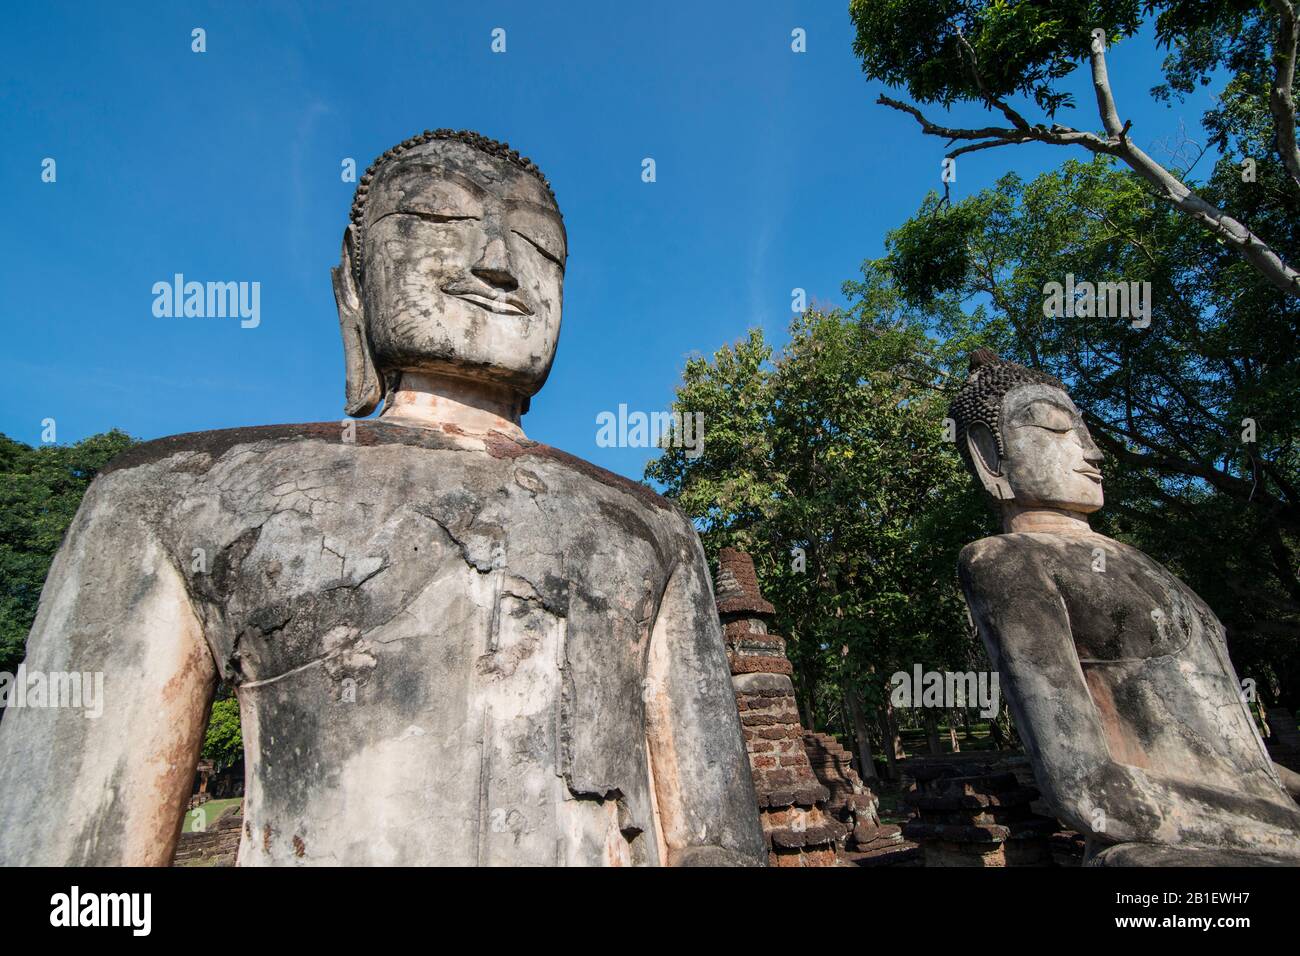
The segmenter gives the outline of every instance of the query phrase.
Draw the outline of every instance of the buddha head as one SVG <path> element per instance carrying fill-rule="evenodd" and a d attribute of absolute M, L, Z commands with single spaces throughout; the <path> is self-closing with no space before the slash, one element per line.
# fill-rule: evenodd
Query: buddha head
<path fill-rule="evenodd" d="M 1103 503 L 1100 449 L 1095 445 L 1079 411 L 1058 379 L 1005 360 L 982 348 L 971 355 L 969 378 L 951 405 L 950 414 L 956 424 L 957 446 L 968 466 L 996 501 L 1022 509 L 1048 508 L 1083 514 L 1098 510 Z"/>
<path fill-rule="evenodd" d="M 549 184 L 534 164 L 504 144 L 467 131 L 436 130 L 408 139 L 381 155 L 361 177 L 344 236 L 341 261 L 332 273 L 346 360 L 348 415 L 369 415 L 405 373 L 431 374 L 494 389 L 518 399 L 522 411 L 545 382 L 552 364 L 559 334 L 567 239 L 562 218 Z"/>

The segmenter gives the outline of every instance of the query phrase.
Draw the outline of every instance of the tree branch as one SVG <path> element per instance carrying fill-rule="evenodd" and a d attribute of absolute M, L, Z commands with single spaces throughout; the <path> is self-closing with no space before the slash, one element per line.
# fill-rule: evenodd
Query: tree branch
<path fill-rule="evenodd" d="M 1105 58 L 1105 45 L 1104 36 L 1100 39 L 1094 36 L 1090 54 L 1094 90 L 1103 127 L 1109 136 L 1119 140 L 1126 128 L 1119 119 L 1118 112 L 1110 86 Z"/>
<path fill-rule="evenodd" d="M 1206 226 L 1226 244 L 1249 262 L 1271 284 L 1290 295 L 1300 295 L 1300 274 L 1290 267 L 1264 242 L 1243 224 L 1203 199 L 1128 139 L 1129 123 L 1120 124 L 1109 82 L 1103 45 L 1095 44 L 1090 54 L 1094 87 L 1102 120 L 1111 138 L 1108 149 L 1098 150 L 1118 157 L 1156 189 L 1161 198 Z"/>
<path fill-rule="evenodd" d="M 968 129 L 944 127 L 933 123 L 926 119 L 919 109 L 911 105 L 881 94 L 876 103 L 913 115 L 921 126 L 923 133 L 953 140 L 974 140 L 990 138 L 1013 139 L 1023 134 L 1019 130 L 1002 127 L 988 127 L 977 129 Z"/>
<path fill-rule="evenodd" d="M 1021 130 L 1029 130 L 1029 123 L 1003 100 L 993 95 L 986 85 L 979 71 L 977 58 L 974 50 L 966 39 L 963 33 L 958 28 L 957 35 L 958 40 L 968 57 L 971 73 L 987 103 L 991 106 L 998 108 L 1013 126 Z"/>
<path fill-rule="evenodd" d="M 1269 0 L 1271 6 L 1279 15 L 1281 22 L 1274 52 L 1275 77 L 1270 94 L 1270 108 L 1274 119 L 1276 143 L 1283 162 L 1294 184 L 1300 187 L 1300 148 L 1297 144 L 1295 110 L 1293 87 L 1297 54 L 1297 15 L 1292 0 Z"/>
<path fill-rule="evenodd" d="M 1099 43 L 1090 54 L 1093 83 L 1107 137 L 1055 124 L 1049 128 L 1042 125 L 970 129 L 941 126 L 930 121 L 914 106 L 881 94 L 876 103 L 913 115 L 924 134 L 943 137 L 951 142 L 962 140 L 980 141 L 977 148 L 986 149 L 1001 145 L 1035 141 L 1055 145 L 1080 145 L 1095 153 L 1117 157 L 1154 188 L 1159 197 L 1204 226 L 1245 260 L 1272 286 L 1290 295 L 1300 296 L 1300 273 L 1286 264 L 1274 250 L 1242 223 L 1200 196 L 1134 144 L 1127 135 L 1132 122 L 1121 123 L 1110 86 L 1103 47 Z M 1021 116 L 991 95 L 988 102 L 1003 111 L 1013 123 L 1024 122 Z M 1290 0 L 1269 0 L 1273 2 L 1286 2 L 1290 7 Z"/>
<path fill-rule="evenodd" d="M 1032 137 L 1028 136 L 1023 137 L 987 141 L 970 144 L 960 147 L 945 154 L 947 158 L 954 158 L 963 154 L 996 147 L 1019 144 L 1032 141 Z"/>
<path fill-rule="evenodd" d="M 1096 440 L 1119 460 L 1136 467 L 1153 469 L 1160 472 L 1179 474 L 1201 479 L 1230 497 L 1268 508 L 1284 526 L 1294 529 L 1300 527 L 1300 515 L 1295 507 L 1266 494 L 1259 493 L 1254 483 L 1227 474 L 1221 471 L 1164 452 L 1154 455 L 1147 455 L 1132 451 L 1111 432 L 1124 436 L 1125 430 L 1085 412 Z"/>

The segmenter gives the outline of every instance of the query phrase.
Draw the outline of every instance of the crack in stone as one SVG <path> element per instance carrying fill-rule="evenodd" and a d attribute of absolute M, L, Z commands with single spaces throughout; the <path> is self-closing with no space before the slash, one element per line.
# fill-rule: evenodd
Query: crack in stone
<path fill-rule="evenodd" d="M 353 581 L 347 580 L 334 584 L 327 585 L 321 590 L 328 592 L 346 589 L 358 589 L 381 573 L 389 569 L 390 564 L 386 561 L 372 571 L 364 575 L 361 579 Z"/>
<path fill-rule="evenodd" d="M 334 651 L 316 658 L 273 677 L 238 684 L 241 690 L 254 689 L 276 683 L 310 668 L 355 650 L 360 639 L 353 641 Z"/>
<path fill-rule="evenodd" d="M 483 564 L 473 558 L 470 554 L 468 545 L 452 532 L 442 520 L 428 508 L 416 507 L 415 512 L 436 524 L 450 542 L 456 547 L 465 563 L 481 574 L 487 574 L 496 569 L 493 563 Z"/>

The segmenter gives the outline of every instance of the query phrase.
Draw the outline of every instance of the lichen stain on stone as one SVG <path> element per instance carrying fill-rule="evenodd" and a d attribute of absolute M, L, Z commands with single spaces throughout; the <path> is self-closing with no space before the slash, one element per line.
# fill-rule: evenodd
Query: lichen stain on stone
<path fill-rule="evenodd" d="M 508 646 L 479 656 L 475 665 L 476 671 L 481 677 L 507 678 L 512 676 L 523 662 L 533 656 L 542 642 L 543 634 L 543 627 L 531 622 L 525 626 L 522 634 L 514 634 L 515 640 Z M 517 619 L 529 616 L 530 612 L 526 606 L 517 606 L 510 611 L 511 617 Z M 552 626 L 556 618 L 548 615 Z"/>
<path fill-rule="evenodd" d="M 513 476 L 516 484 L 535 495 L 547 493 L 548 488 L 544 481 L 534 473 L 524 468 L 515 468 Z"/>
<path fill-rule="evenodd" d="M 1142 768 L 1150 767 L 1146 751 L 1130 732 L 1115 701 L 1112 689 L 1105 676 L 1090 668 L 1084 671 L 1086 681 L 1094 707 L 1100 719 L 1112 758 L 1122 763 Z"/>

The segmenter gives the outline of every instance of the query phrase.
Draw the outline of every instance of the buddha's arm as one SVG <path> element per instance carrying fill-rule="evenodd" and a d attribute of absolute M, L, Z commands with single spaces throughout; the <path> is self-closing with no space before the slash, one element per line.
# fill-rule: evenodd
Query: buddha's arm
<path fill-rule="evenodd" d="M 0 724 L 0 865 L 168 865 L 179 833 L 184 803 L 192 783 L 216 671 L 180 575 L 143 521 L 105 495 L 105 478 L 93 483 L 54 561 L 43 590 L 24 665 L 28 706 L 10 706 Z M 74 673 L 80 675 L 80 701 L 66 697 L 62 703 L 84 706 L 34 706 L 32 691 L 37 674 L 46 682 Z"/>
<path fill-rule="evenodd" d="M 1274 834 L 1282 845 L 1288 841 L 1288 809 L 1268 801 L 1190 783 L 1121 763 L 1111 757 L 1102 723 L 1083 677 L 1064 604 L 1049 577 L 1021 555 L 965 550 L 959 570 L 967 600 L 1015 718 L 1017 729 L 1029 752 L 1047 773 L 1038 783 L 1057 814 L 1081 832 L 1094 834 L 1108 842 L 1129 842 L 1234 844 L 1241 824 L 1248 821 L 1253 841 L 1263 832 Z"/>
<path fill-rule="evenodd" d="M 966 599 L 1016 722 L 1016 728 L 1029 753 L 1048 773 L 1038 784 L 1057 813 L 1082 832 L 1093 832 L 1092 810 L 1082 790 L 1083 782 L 1109 759 L 1103 728 L 1093 706 L 1074 648 L 1064 607 L 1050 581 L 1025 580 L 995 538 L 965 548 L 958 569 Z"/>
<path fill-rule="evenodd" d="M 661 851 L 670 865 L 761 864 L 766 858 L 748 761 L 744 746 L 719 623 L 703 553 L 695 539 L 692 551 L 678 564 L 664 593 L 652 634 L 646 688 L 648 740 L 656 796 Z"/>
<path fill-rule="evenodd" d="M 1300 800 L 1300 775 L 1289 768 L 1275 762 L 1273 762 L 1274 769 L 1287 792 L 1293 799 Z"/>

